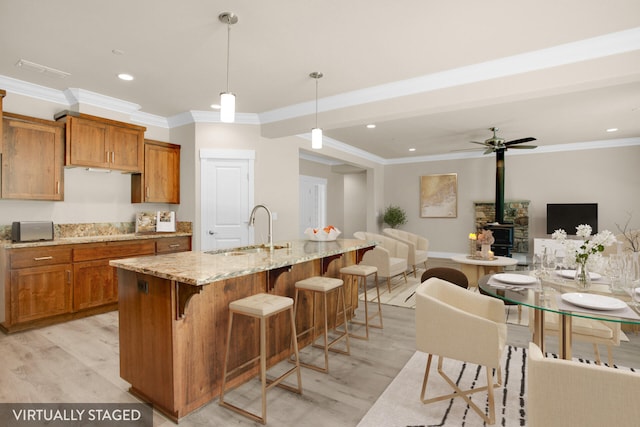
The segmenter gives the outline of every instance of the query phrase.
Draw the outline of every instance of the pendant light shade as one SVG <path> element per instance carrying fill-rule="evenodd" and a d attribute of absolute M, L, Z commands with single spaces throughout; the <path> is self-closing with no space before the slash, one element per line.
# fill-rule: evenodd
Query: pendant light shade
<path fill-rule="evenodd" d="M 312 148 L 315 149 L 321 149 L 322 147 L 322 139 L 323 137 L 321 128 L 313 128 L 311 133 L 312 139 Z"/>
<path fill-rule="evenodd" d="M 232 93 L 224 92 L 220 94 L 220 107 L 221 105 L 220 114 L 220 120 L 225 123 L 233 123 L 235 119 L 235 95 Z"/>
<path fill-rule="evenodd" d="M 316 79 L 315 115 L 315 128 L 313 128 L 311 133 L 312 139 L 312 149 L 321 149 L 322 147 L 323 134 L 322 129 L 318 127 L 318 122 L 317 118 L 318 114 L 318 80 L 324 76 L 321 72 L 310 72 L 310 77 Z"/>
<path fill-rule="evenodd" d="M 232 25 L 238 22 L 238 16 L 231 12 L 224 12 L 219 15 L 219 20 L 227 25 L 227 41 L 226 86 L 226 92 L 222 92 L 220 95 L 220 120 L 225 123 L 233 123 L 235 120 L 235 95 L 229 91 L 229 79 L 230 37 L 231 25 Z"/>

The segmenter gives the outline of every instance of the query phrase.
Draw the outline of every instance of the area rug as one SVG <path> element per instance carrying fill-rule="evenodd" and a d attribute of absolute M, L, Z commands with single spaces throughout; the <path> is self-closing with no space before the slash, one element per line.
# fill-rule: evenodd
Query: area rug
<path fill-rule="evenodd" d="M 485 424 L 478 414 L 471 409 L 461 397 L 425 405 L 420 400 L 420 392 L 428 354 L 416 352 L 359 423 L 357 427 L 458 426 L 484 426 Z M 526 349 L 508 346 L 503 353 L 502 363 L 504 388 L 494 389 L 496 409 L 496 426 L 526 426 L 525 394 L 526 388 Z M 445 359 L 444 364 L 444 371 L 462 388 L 480 387 L 486 384 L 486 376 L 484 368 L 468 363 Z M 427 392 L 427 397 L 450 393 L 451 388 L 437 373 L 437 358 L 432 363 Z M 486 392 L 480 392 L 470 398 L 481 408 L 488 412 Z"/>

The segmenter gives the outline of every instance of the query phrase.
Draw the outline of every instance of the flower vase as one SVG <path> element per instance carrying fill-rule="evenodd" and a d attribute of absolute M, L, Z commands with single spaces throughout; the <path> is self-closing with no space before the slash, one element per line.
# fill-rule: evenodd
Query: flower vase
<path fill-rule="evenodd" d="M 582 263 L 578 262 L 576 267 L 575 280 L 576 286 L 581 290 L 585 291 L 591 288 L 591 277 L 588 270 L 586 263 Z"/>

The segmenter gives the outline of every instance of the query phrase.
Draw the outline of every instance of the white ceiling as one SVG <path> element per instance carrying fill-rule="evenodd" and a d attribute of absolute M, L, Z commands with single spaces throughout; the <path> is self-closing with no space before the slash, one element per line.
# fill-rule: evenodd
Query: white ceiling
<path fill-rule="evenodd" d="M 140 112 L 169 120 L 191 111 L 215 115 L 209 107 L 226 88 L 227 26 L 218 20 L 219 13 L 229 11 L 238 14 L 239 22 L 231 28 L 229 89 L 237 95 L 237 111 L 262 123 L 263 136 L 276 137 L 308 133 L 315 124 L 315 82 L 308 73 L 321 71 L 318 123 L 326 137 L 363 151 L 381 161 L 449 153 L 473 147 L 469 140 L 482 141 L 490 137 L 489 126 L 500 127 L 499 135 L 507 140 L 533 136 L 539 146 L 640 137 L 640 2 L 636 0 L 541 0 L 534 2 L 506 0 L 408 0 L 397 2 L 382 0 L 191 0 L 184 2 L 165 0 L 113 0 L 101 2 L 81 0 L 0 0 L 0 81 L 10 91 L 26 82 L 56 90 L 77 89 L 137 104 Z M 15 66 L 20 58 L 72 74 L 63 79 Z M 135 75 L 135 80 L 127 83 L 115 78 L 121 71 Z M 620 129 L 615 134 L 604 131 L 612 126 Z M 375 130 L 364 127 L 375 122 Z"/>

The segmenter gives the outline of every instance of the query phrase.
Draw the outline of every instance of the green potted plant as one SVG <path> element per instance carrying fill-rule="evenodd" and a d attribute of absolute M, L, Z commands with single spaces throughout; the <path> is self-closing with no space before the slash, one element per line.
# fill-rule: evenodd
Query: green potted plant
<path fill-rule="evenodd" d="M 394 229 L 407 222 L 406 213 L 401 207 L 393 205 L 389 205 L 385 210 L 383 218 L 383 222 L 387 224 Z"/>

